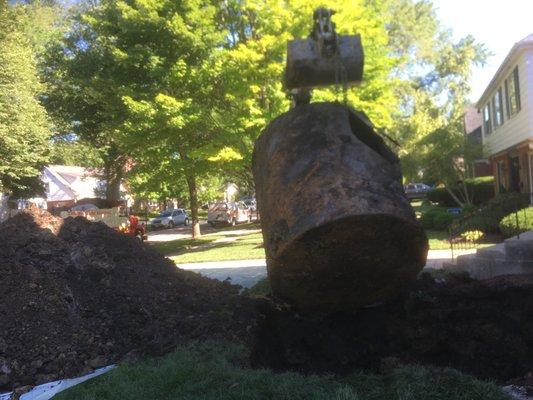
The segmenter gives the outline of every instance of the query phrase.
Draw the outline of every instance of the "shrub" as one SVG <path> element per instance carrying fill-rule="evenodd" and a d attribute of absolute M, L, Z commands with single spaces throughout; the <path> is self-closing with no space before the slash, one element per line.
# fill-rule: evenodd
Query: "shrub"
<path fill-rule="evenodd" d="M 473 205 L 468 204 L 464 206 L 463 205 L 462 211 L 463 215 L 467 215 L 472 213 L 476 211 L 478 209 L 477 207 Z"/>
<path fill-rule="evenodd" d="M 461 237 L 466 240 L 469 241 L 476 241 L 480 240 L 483 237 L 484 233 L 478 230 L 474 230 L 476 231 L 467 231 L 461 234 Z"/>
<path fill-rule="evenodd" d="M 434 229 L 439 230 L 447 230 L 451 225 L 455 218 L 456 218 L 455 215 L 447 212 L 443 212 L 445 213 L 440 213 L 435 216 L 433 220 L 433 223 Z"/>
<path fill-rule="evenodd" d="M 433 229 L 434 227 L 434 220 L 437 215 L 441 213 L 441 210 L 438 208 L 431 208 L 431 209 L 421 213 L 420 222 L 421 224 L 424 229 Z"/>
<path fill-rule="evenodd" d="M 454 225 L 454 230 L 460 232 L 475 230 L 479 230 L 485 233 L 500 233 L 499 223 L 505 216 L 528 205 L 529 201 L 528 196 L 520 193 L 506 193 L 499 195 L 490 201 L 482 208 L 465 216 L 457 221 Z"/>
<path fill-rule="evenodd" d="M 451 224 L 457 216 L 453 214 L 447 212 L 446 209 L 434 207 L 425 212 L 422 213 L 420 220 L 421 224 L 424 229 L 447 230 Z"/>
<path fill-rule="evenodd" d="M 530 230 L 533 230 L 533 207 L 530 207 L 519 210 L 517 213 L 512 213 L 504 217 L 500 222 L 499 226 L 500 230 L 505 237 L 511 237 Z M 517 216 L 518 218 L 518 226 L 517 223 Z"/>
<path fill-rule="evenodd" d="M 493 177 L 483 177 L 479 178 L 475 178 L 466 180 L 467 189 L 472 195 L 473 204 L 478 205 L 485 203 L 494 197 L 494 181 Z M 445 207 L 455 207 L 458 205 L 448 191 L 444 188 L 436 188 L 429 191 L 427 197 L 430 201 Z M 460 189 L 458 185 L 450 189 L 456 194 L 458 198 L 462 197 Z"/>

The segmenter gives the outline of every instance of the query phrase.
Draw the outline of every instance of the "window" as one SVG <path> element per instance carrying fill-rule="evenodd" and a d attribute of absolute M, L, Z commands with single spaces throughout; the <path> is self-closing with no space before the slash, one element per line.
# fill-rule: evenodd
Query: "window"
<path fill-rule="evenodd" d="M 491 117 L 490 102 L 484 107 L 483 112 L 483 120 L 484 132 L 486 136 L 492 132 Z"/>
<path fill-rule="evenodd" d="M 520 111 L 520 102 L 519 81 L 518 66 L 513 71 L 505 81 L 506 102 L 507 110 L 507 114 L 508 118 L 514 115 Z"/>
<path fill-rule="evenodd" d="M 494 115 L 493 122 L 494 120 L 494 127 L 495 129 L 503 124 L 503 106 L 502 91 L 500 87 L 496 92 L 496 93 L 492 100 L 492 107 Z"/>

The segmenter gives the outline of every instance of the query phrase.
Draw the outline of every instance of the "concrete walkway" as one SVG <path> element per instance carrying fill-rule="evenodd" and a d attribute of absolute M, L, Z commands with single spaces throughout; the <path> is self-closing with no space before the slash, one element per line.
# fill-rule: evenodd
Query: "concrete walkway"
<path fill-rule="evenodd" d="M 253 260 L 242 260 L 178 264 L 176 266 L 182 269 L 190 270 L 201 274 L 212 279 L 225 280 L 229 279 L 233 284 L 237 284 L 246 287 L 251 287 L 262 278 L 266 276 L 266 262 L 263 258 Z M 441 269 L 444 262 L 450 262 L 452 258 L 451 251 L 449 250 L 429 250 L 425 269 Z M 461 255 L 475 253 L 476 249 L 454 251 L 454 257 Z"/>

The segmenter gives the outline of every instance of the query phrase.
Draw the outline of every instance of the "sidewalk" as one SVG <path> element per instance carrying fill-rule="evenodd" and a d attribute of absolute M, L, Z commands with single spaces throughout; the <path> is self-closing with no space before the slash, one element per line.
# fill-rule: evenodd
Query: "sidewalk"
<path fill-rule="evenodd" d="M 253 260 L 245 260 L 225 261 L 181 264 L 175 264 L 179 268 L 194 271 L 212 279 L 225 280 L 229 278 L 233 284 L 237 284 L 246 287 L 251 287 L 258 281 L 266 276 L 266 262 L 263 258 Z M 442 268 L 443 262 L 451 262 L 451 250 L 429 250 L 425 269 L 438 269 Z M 454 252 L 454 256 L 475 253 L 476 249 L 460 250 Z"/>

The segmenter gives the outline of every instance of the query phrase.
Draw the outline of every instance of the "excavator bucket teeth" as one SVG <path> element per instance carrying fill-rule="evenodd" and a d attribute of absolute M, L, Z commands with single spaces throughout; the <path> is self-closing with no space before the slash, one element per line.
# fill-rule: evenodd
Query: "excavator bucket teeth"
<path fill-rule="evenodd" d="M 287 53 L 287 59 L 285 75 L 285 85 L 287 89 L 312 88 L 338 84 L 353 84 L 361 81 L 363 76 L 364 56 L 360 35 L 337 35 L 338 45 L 337 53 L 331 57 L 325 57 L 321 55 L 316 41 L 310 38 L 292 40 L 288 42 Z"/>

